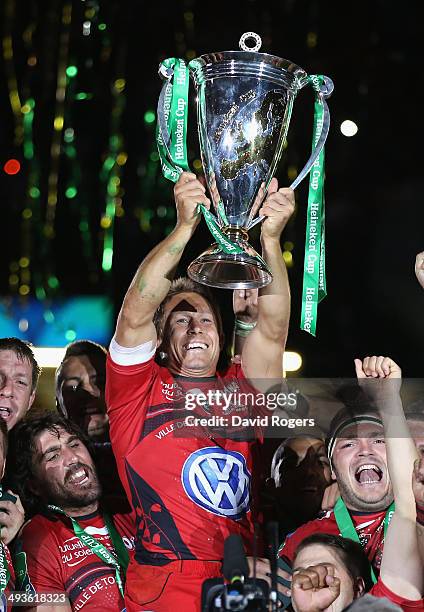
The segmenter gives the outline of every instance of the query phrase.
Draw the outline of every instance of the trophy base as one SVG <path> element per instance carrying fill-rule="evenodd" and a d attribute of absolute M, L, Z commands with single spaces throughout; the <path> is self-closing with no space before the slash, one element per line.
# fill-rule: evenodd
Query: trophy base
<path fill-rule="evenodd" d="M 229 239 L 243 249 L 243 253 L 235 254 L 229 254 L 223 251 L 217 243 L 213 244 L 190 264 L 187 270 L 187 274 L 192 280 L 211 287 L 227 289 L 250 289 L 264 287 L 272 282 L 272 274 L 265 262 L 245 239 L 247 232 L 240 228 L 235 229 L 231 228 L 230 232 L 223 230 Z"/>

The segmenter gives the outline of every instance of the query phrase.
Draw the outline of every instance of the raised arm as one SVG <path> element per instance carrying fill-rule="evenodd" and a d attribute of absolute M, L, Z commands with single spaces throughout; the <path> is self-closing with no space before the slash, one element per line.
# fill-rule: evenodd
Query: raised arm
<path fill-rule="evenodd" d="M 282 378 L 282 359 L 288 332 L 290 313 L 290 292 L 287 271 L 282 255 L 280 239 L 283 230 L 294 210 L 294 191 L 288 188 L 278 189 L 277 179 L 273 179 L 268 190 L 268 196 L 263 206 L 259 212 L 266 217 L 262 225 L 261 235 L 262 255 L 269 266 L 273 275 L 273 280 L 271 284 L 259 290 L 258 301 L 258 314 L 256 326 L 247 337 L 243 347 L 242 356 L 242 364 L 245 375 L 249 378 Z"/>
<path fill-rule="evenodd" d="M 115 338 L 122 347 L 134 347 L 148 341 L 152 341 L 152 347 L 156 345 L 157 338 L 153 320 L 154 315 L 158 307 L 166 296 L 184 249 L 192 236 L 199 222 L 198 204 L 203 203 L 208 209 L 211 203 L 205 194 L 205 190 L 194 174 L 184 172 L 174 187 L 174 193 L 177 209 L 177 221 L 174 230 L 148 254 L 139 267 L 126 294 L 118 319 Z"/>
<path fill-rule="evenodd" d="M 388 467 L 393 489 L 396 510 L 389 525 L 385 539 L 380 574 L 382 582 L 393 592 L 407 599 L 418 600 L 423 596 L 423 570 L 419 553 L 417 540 L 415 499 L 412 484 L 413 467 L 418 455 L 415 445 L 411 437 L 404 414 L 400 395 L 401 371 L 398 365 L 388 357 L 366 357 L 363 361 L 356 359 L 355 364 L 358 381 L 377 406 L 383 421 Z"/>

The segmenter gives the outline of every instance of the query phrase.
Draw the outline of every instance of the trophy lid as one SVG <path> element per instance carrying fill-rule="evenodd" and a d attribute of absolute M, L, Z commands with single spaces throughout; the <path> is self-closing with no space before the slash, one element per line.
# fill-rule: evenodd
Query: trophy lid
<path fill-rule="evenodd" d="M 203 81 L 223 77 L 236 77 L 251 76 L 268 79 L 294 91 L 301 89 L 307 82 L 307 72 L 289 60 L 265 53 L 259 53 L 262 42 L 258 34 L 251 32 L 244 33 L 239 41 L 240 51 L 231 51 L 215 52 L 202 55 L 192 60 L 189 64 L 190 71 L 194 79 L 196 85 L 200 85 Z M 249 40 L 254 40 L 256 44 L 250 47 L 245 43 Z"/>

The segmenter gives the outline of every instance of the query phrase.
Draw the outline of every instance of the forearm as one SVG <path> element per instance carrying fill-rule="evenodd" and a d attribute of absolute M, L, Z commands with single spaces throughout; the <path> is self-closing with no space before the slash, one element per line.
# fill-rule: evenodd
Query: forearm
<path fill-rule="evenodd" d="M 384 426 L 388 468 L 393 488 L 395 505 L 396 509 L 386 535 L 381 570 L 381 577 L 385 585 L 397 594 L 409 599 L 416 600 L 422 596 L 423 580 L 423 575 L 416 528 L 416 518 L 415 501 L 412 485 L 412 475 L 414 462 L 417 457 L 416 447 L 411 437 L 404 413 L 399 392 L 393 392 L 381 399 L 377 403 Z M 381 384 L 393 384 L 389 381 L 381 381 Z"/>
<path fill-rule="evenodd" d="M 262 245 L 262 256 L 270 268 L 273 276 L 272 282 L 265 287 L 259 290 L 258 305 L 258 324 L 263 334 L 273 339 L 278 338 L 279 341 L 285 343 L 289 326 L 290 312 L 290 290 L 288 276 L 286 266 L 283 258 L 279 238 L 265 238 L 261 239 Z"/>
<path fill-rule="evenodd" d="M 419 538 L 417 538 L 415 520 L 399 514 L 396 508 L 385 537 L 383 554 L 380 572 L 380 576 L 384 584 L 392 591 L 398 595 L 410 600 L 419 600 L 423 594 L 423 574 L 422 563 L 419 552 Z"/>
<path fill-rule="evenodd" d="M 387 452 L 387 461 L 395 499 L 396 509 L 398 513 L 415 521 L 415 500 L 412 485 L 412 475 L 414 463 L 418 456 L 417 450 L 413 441 L 404 415 L 401 398 L 398 392 L 393 391 L 376 402 L 383 422 Z M 393 384 L 390 380 L 380 382 L 384 385 Z"/>
<path fill-rule="evenodd" d="M 137 330 L 152 322 L 154 314 L 168 292 L 177 267 L 185 247 L 193 234 L 194 228 L 184 225 L 179 225 L 159 244 L 148 254 L 139 267 L 136 273 L 124 299 L 119 317 L 116 335 L 117 341 L 125 346 L 134 346 L 146 339 L 138 337 Z"/>
<path fill-rule="evenodd" d="M 233 354 L 236 355 L 241 355 L 243 350 L 243 348 L 245 341 L 245 336 L 241 336 L 236 332 L 238 331 L 234 330 L 233 339 Z"/>

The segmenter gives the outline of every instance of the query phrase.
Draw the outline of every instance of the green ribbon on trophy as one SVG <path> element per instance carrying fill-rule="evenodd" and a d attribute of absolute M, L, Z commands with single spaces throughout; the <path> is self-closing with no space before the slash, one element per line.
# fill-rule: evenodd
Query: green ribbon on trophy
<path fill-rule="evenodd" d="M 160 125 L 160 120 L 157 121 L 156 136 L 158 151 L 161 162 L 163 175 L 171 181 L 176 182 L 183 171 L 190 171 L 187 158 L 187 128 L 188 106 L 189 71 L 186 63 L 183 59 L 175 58 L 168 58 L 161 62 L 159 72 L 168 79 L 164 84 L 159 101 L 159 110 L 161 107 L 166 125 Z M 199 210 L 203 215 L 209 229 L 214 238 L 224 252 L 230 254 L 242 253 L 243 251 L 239 246 L 231 241 L 224 235 L 214 217 L 203 204 L 199 204 Z M 218 212 L 224 225 L 228 223 L 222 206 L 218 206 Z M 164 139 L 165 134 L 169 134 L 169 140 L 166 144 Z"/>
<path fill-rule="evenodd" d="M 301 329 L 315 336 L 316 328 L 318 303 L 327 296 L 325 268 L 325 237 L 324 164 L 324 146 L 315 161 L 310 172 L 306 231 L 302 298 L 301 321 Z M 316 93 L 314 112 L 314 122 L 312 144 L 313 149 L 321 134 L 323 123 L 323 103 L 318 95 L 324 79 L 319 75 L 309 75 L 309 80 Z"/>

